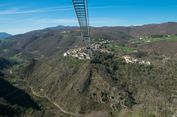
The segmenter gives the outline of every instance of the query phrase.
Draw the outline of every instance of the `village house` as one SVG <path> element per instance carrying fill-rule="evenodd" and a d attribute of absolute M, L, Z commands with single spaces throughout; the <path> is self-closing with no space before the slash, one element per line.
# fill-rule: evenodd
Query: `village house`
<path fill-rule="evenodd" d="M 149 61 L 139 60 L 130 56 L 127 55 L 122 57 L 125 61 L 127 63 L 138 64 L 147 65 L 151 65 L 151 62 Z"/>
<path fill-rule="evenodd" d="M 72 57 L 76 58 L 80 60 L 88 59 L 89 61 L 90 57 L 86 52 L 86 48 L 84 47 L 80 47 L 82 48 L 71 49 L 64 53 L 63 56 L 66 57 Z"/>

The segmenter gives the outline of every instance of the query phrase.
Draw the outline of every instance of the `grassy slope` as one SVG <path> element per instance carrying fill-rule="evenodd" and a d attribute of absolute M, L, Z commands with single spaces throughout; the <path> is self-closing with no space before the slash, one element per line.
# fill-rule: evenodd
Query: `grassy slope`
<path fill-rule="evenodd" d="M 134 41 L 134 43 L 135 43 L 139 44 L 138 43 L 142 44 L 153 43 L 161 41 L 177 41 L 177 36 L 175 35 L 170 35 L 166 37 L 153 37 L 155 38 L 151 37 L 147 37 L 140 39 Z"/>
<path fill-rule="evenodd" d="M 174 106 L 173 102 L 169 101 L 174 92 L 172 91 L 177 89 L 175 83 L 177 80 L 174 76 L 177 76 L 176 70 L 177 66 L 176 66 L 175 62 L 171 61 L 161 66 L 147 66 L 141 65 L 125 64 L 122 60 L 115 57 L 104 55 L 98 55 L 92 60 L 91 64 L 87 61 L 80 61 L 75 59 L 69 58 L 60 58 L 47 60 L 41 63 L 38 63 L 29 79 L 33 87 L 40 92 L 49 96 L 59 104 L 66 110 L 76 112 L 85 113 L 89 113 L 95 110 L 105 112 L 113 116 L 118 116 L 119 110 L 124 110 L 124 106 L 129 108 L 131 110 L 132 109 L 133 113 L 130 111 L 129 114 L 136 114 L 143 115 L 140 113 L 147 114 L 146 110 L 152 114 L 150 115 L 155 115 L 159 114 L 162 115 L 166 114 L 170 115 L 173 113 L 164 105 Z M 168 87 L 168 90 L 165 88 Z"/>
<path fill-rule="evenodd" d="M 176 59 L 177 55 L 177 36 L 169 36 L 171 37 L 157 38 L 148 38 L 144 40 L 150 40 L 150 42 L 145 41 L 141 40 L 143 41 L 138 44 L 139 45 L 138 49 L 142 51 L 147 52 L 152 55 L 156 54 L 155 55 L 170 57 L 175 57 Z"/>
<path fill-rule="evenodd" d="M 32 86 L 38 91 L 49 96 L 67 110 L 75 112 L 85 113 L 89 113 L 92 111 L 99 111 L 103 112 L 107 111 L 111 115 L 117 117 L 120 110 L 126 111 L 123 108 L 124 106 L 129 107 L 128 115 L 140 116 L 144 116 L 147 110 L 153 114 L 161 114 L 163 117 L 166 114 L 172 114 L 167 107 L 166 109 L 166 105 L 172 106 L 174 102 L 171 96 L 174 92 L 171 91 L 176 90 L 176 65 L 176 61 L 169 61 L 165 63 L 158 66 L 149 66 L 126 64 L 120 59 L 108 56 L 98 55 L 94 61 L 90 65 L 90 61 L 82 61 L 71 58 L 66 58 L 54 56 L 55 59 L 45 60 L 41 61 L 36 65 L 32 74 L 29 78 Z M 54 44 L 56 48 L 57 47 L 55 43 L 61 39 L 52 37 L 49 37 L 48 32 L 42 36 L 38 38 L 37 43 L 34 40 L 34 44 L 21 44 L 25 49 L 30 51 L 37 50 L 41 50 L 45 53 L 50 53 L 51 49 Z M 135 49 L 130 47 L 114 44 L 116 45 L 108 45 L 109 48 L 114 49 L 119 52 L 127 53 L 131 52 Z M 151 40 L 152 44 L 159 44 L 165 40 L 169 40 L 170 45 L 175 42 L 175 38 L 149 38 L 148 40 Z M 72 45 L 73 44 L 66 35 L 64 35 L 64 39 L 60 44 Z M 21 62 L 22 59 L 17 55 L 11 56 L 12 60 Z M 46 42 L 51 39 L 56 41 L 50 42 L 47 49 L 43 51 L 45 47 Z M 139 43 L 145 43 L 145 45 L 148 45 L 147 40 L 146 40 Z M 39 46 L 40 42 L 45 43 L 43 46 Z M 119 105 L 121 100 L 124 105 Z M 58 32 L 55 37 L 59 37 Z M 159 47 L 164 47 L 164 43 L 163 44 Z M 165 45 L 169 45 L 165 41 Z M 132 109 L 133 112 L 129 111 Z M 27 69 L 30 71 L 32 69 Z M 113 108 L 110 106 L 113 105 Z"/>

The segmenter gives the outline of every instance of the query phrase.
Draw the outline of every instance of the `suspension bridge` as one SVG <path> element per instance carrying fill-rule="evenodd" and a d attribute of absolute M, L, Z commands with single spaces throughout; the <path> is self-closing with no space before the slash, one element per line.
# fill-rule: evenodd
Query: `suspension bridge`
<path fill-rule="evenodd" d="M 91 46 L 90 31 L 89 21 L 88 6 L 88 0 L 72 0 L 73 4 L 77 17 L 80 27 L 81 33 L 81 35 L 86 45 L 87 49 L 88 51 L 89 49 L 89 55 L 90 53 Z"/>

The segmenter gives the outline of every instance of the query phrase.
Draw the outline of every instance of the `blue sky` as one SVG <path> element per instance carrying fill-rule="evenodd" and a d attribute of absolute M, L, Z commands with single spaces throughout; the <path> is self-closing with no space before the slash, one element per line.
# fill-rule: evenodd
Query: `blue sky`
<path fill-rule="evenodd" d="M 72 0 L 0 0 L 0 32 L 7 32 L 13 34 L 23 33 L 28 31 L 40 29 L 48 27 L 51 27 L 59 25 L 67 25 L 74 26 L 78 24 L 74 10 L 72 4 Z M 170 22 L 177 22 L 177 0 L 88 0 L 89 4 L 90 25 L 95 26 L 123 26 L 138 25 L 155 23 Z"/>

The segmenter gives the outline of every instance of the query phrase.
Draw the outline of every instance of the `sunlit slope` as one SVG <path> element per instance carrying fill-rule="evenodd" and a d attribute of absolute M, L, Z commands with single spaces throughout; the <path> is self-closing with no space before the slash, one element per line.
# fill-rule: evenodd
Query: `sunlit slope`
<path fill-rule="evenodd" d="M 160 66 L 150 65 L 129 64 L 125 63 L 122 59 L 109 55 L 100 55 L 97 53 L 91 62 L 85 60 L 81 61 L 76 59 L 60 57 L 56 59 L 52 59 L 37 63 L 28 79 L 31 85 L 39 94 L 48 96 L 66 110 L 77 113 L 86 114 L 86 115 L 96 111 L 97 112 L 105 112 L 109 115 L 117 117 L 121 112 L 128 108 L 128 113 L 137 114 L 144 116 L 146 109 L 150 114 L 154 115 L 168 113 L 166 114 L 171 115 L 174 113 L 170 109 L 165 106 L 166 104 L 173 108 L 172 110 L 176 108 L 174 102 L 175 101 L 173 97 L 177 88 L 175 83 L 177 80 L 175 76 L 177 76 L 176 71 L 176 66 L 175 61 L 170 61 Z M 156 109 L 158 111 L 153 111 Z M 161 107 L 163 108 L 161 111 Z"/>
<path fill-rule="evenodd" d="M 58 26 L 60 27 L 49 28 L 42 30 L 34 31 L 27 33 L 19 35 L 17 35 L 5 40 L 0 40 L 0 55 L 5 55 L 8 53 L 16 53 L 21 52 L 26 53 L 30 53 L 34 55 L 45 56 L 49 56 L 53 55 L 57 53 L 62 53 L 69 49 L 74 47 L 83 46 L 83 42 L 80 36 L 79 28 L 75 27 L 70 27 Z M 126 41 L 124 42 L 129 41 L 133 39 L 139 39 L 139 38 L 151 35 L 176 35 L 177 31 L 177 23 L 165 23 L 161 24 L 156 24 L 140 26 L 126 27 L 100 27 L 96 28 L 92 27 L 91 30 L 91 34 L 92 40 L 103 39 L 107 40 Z"/>

